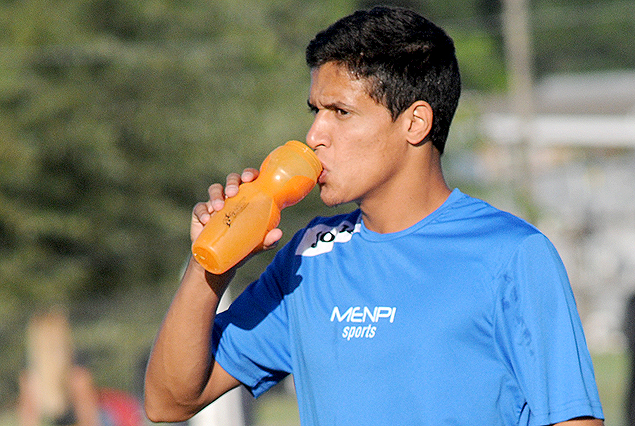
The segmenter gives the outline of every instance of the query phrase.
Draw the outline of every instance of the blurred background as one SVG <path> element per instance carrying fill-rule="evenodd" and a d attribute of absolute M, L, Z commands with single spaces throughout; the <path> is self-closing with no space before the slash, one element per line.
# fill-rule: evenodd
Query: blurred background
<path fill-rule="evenodd" d="M 312 118 L 306 107 L 309 75 L 304 63 L 304 47 L 317 31 L 356 9 L 373 6 L 375 2 L 356 0 L 0 0 L 0 424 L 16 425 L 21 372 L 30 367 L 28 330 L 31 319 L 45 311 L 63 311 L 70 325 L 73 359 L 91 371 L 96 387 L 121 390 L 140 400 L 144 363 L 158 327 L 172 297 L 189 252 L 189 222 L 192 205 L 206 198 L 206 186 L 248 166 L 257 167 L 271 149 L 291 139 L 303 140 Z M 629 297 L 635 290 L 635 116 L 635 3 L 629 0 L 414 0 L 382 3 L 411 7 L 445 28 L 454 39 L 464 82 L 464 90 L 443 162 L 450 185 L 517 214 L 537 225 L 555 243 L 568 269 L 594 361 L 608 426 L 627 425 L 625 404 L 631 368 Z M 244 398 L 245 423 L 255 425 L 299 425 L 291 386 L 286 382 L 255 402 Z M 284 211 L 282 225 L 288 237 L 316 214 L 330 215 L 353 207 L 324 208 L 315 192 L 303 202 Z M 248 262 L 230 288 L 235 295 L 258 275 L 274 253 L 267 253 Z"/>

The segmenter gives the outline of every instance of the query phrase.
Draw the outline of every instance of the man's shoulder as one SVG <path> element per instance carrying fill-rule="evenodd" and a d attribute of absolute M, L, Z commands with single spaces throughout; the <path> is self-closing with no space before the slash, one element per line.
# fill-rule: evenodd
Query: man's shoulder
<path fill-rule="evenodd" d="M 445 224 L 440 227 L 440 234 L 453 241 L 453 247 L 457 250 L 461 250 L 489 265 L 492 271 L 499 271 L 503 265 L 507 265 L 512 257 L 525 253 L 531 253 L 537 259 L 555 258 L 557 252 L 548 237 L 532 224 L 516 215 L 495 207 L 484 201 L 465 195 L 452 206 L 453 211 L 448 213 L 444 219 Z"/>
<path fill-rule="evenodd" d="M 523 239 L 528 236 L 541 233 L 536 227 L 524 219 L 510 212 L 500 209 L 485 201 L 465 194 L 461 194 L 462 196 L 456 199 L 444 217 L 445 220 L 450 221 L 465 232 L 473 234 L 477 234 L 483 237 L 488 235 L 495 236 L 505 236 L 509 238 L 519 238 Z"/>

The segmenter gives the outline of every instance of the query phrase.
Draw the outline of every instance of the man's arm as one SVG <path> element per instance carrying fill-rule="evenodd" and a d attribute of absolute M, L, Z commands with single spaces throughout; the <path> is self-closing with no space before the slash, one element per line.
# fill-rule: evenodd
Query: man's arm
<path fill-rule="evenodd" d="M 145 407 L 148 418 L 153 421 L 181 421 L 186 420 L 227 391 L 239 385 L 239 382 L 227 373 L 213 360 L 210 350 L 210 338 L 216 311 L 220 299 L 234 272 L 215 277 L 207 272 L 191 257 L 180 287 L 171 305 L 157 336 L 147 368 L 145 382 Z"/>
<path fill-rule="evenodd" d="M 220 299 L 234 275 L 236 267 L 221 275 L 210 274 L 191 257 L 180 285 L 157 335 L 148 364 L 145 381 L 145 408 L 148 418 L 153 421 L 180 421 L 188 419 L 214 400 L 240 383 L 223 369 L 212 357 L 210 341 L 214 320 Z M 247 168 L 242 175 L 229 174 L 225 188 L 217 183 L 209 187 L 209 201 L 197 204 L 193 210 L 191 228 L 191 240 L 195 240 L 213 213 L 222 209 L 225 197 L 236 196 L 240 182 L 249 182 L 257 177 L 259 171 Z M 283 233 L 277 228 L 268 233 L 264 243 L 264 249 L 273 246 Z"/>

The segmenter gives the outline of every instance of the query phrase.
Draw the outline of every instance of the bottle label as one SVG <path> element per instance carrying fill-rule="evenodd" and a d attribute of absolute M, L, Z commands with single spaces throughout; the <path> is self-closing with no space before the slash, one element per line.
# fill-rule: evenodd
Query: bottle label
<path fill-rule="evenodd" d="M 237 201 L 235 205 L 228 211 L 224 213 L 223 223 L 228 227 L 231 227 L 232 223 L 239 214 L 248 206 L 249 202 L 244 197 Z"/>

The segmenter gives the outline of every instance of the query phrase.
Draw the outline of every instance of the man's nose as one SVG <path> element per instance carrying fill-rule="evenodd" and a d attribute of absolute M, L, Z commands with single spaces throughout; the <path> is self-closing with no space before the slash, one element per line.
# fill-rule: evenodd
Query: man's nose
<path fill-rule="evenodd" d="M 315 116 L 314 120 L 308 132 L 306 137 L 306 141 L 307 145 L 313 149 L 316 149 L 320 146 L 324 146 L 328 145 L 328 133 L 326 130 L 326 124 L 320 111 Z"/>

